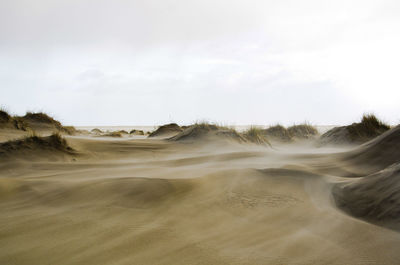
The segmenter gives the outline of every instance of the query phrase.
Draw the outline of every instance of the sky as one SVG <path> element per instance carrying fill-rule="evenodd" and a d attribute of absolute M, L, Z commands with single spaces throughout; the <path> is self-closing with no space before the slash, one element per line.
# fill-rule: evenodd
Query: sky
<path fill-rule="evenodd" d="M 241 0 L 62 0 L 0 0 L 0 105 L 12 113 L 21 115 L 28 111 L 45 111 L 68 125 L 151 125 L 175 122 L 186 124 L 201 120 L 233 125 L 252 124 L 262 125 L 279 123 L 287 125 L 306 121 L 315 124 L 346 124 L 359 120 L 363 113 L 373 113 L 390 124 L 400 124 L 400 1 L 396 0 Z"/>

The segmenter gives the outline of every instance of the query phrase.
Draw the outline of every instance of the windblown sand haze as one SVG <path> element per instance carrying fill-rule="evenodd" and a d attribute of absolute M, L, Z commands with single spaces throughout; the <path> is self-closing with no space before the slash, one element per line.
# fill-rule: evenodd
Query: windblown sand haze
<path fill-rule="evenodd" d="M 211 124 L 196 124 L 183 128 L 176 124 L 161 126 L 148 136 L 120 131 L 113 132 L 74 130 L 73 136 L 60 124 L 50 119 L 38 119 L 25 116 L 29 128 L 35 127 L 35 134 L 22 130 L 6 121 L 1 129 L 0 160 L 0 264 L 286 264 L 400 264 L 399 188 L 400 130 L 396 127 L 362 145 L 331 144 L 321 146 L 318 133 L 298 127 L 295 137 L 282 126 L 270 130 L 253 127 L 243 132 Z"/>

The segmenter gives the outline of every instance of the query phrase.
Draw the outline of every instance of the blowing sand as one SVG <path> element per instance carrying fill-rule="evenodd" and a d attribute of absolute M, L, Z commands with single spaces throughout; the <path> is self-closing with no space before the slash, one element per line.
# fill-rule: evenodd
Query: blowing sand
<path fill-rule="evenodd" d="M 0 264 L 224 264 L 400 264 L 400 235 L 395 228 L 390 229 L 353 216 L 344 209 L 336 206 L 332 188 L 336 190 L 351 180 L 336 172 L 348 172 L 351 167 L 343 162 L 344 157 L 358 151 L 345 146 L 339 148 L 317 147 L 309 143 L 276 144 L 271 146 L 217 139 L 187 142 L 156 139 L 111 138 L 68 136 L 66 141 L 77 152 L 72 155 L 55 156 L 50 152 L 39 153 L 0 158 Z M 29 155 L 34 155 L 36 159 L 29 159 Z M 362 167 L 357 159 L 357 168 Z"/>

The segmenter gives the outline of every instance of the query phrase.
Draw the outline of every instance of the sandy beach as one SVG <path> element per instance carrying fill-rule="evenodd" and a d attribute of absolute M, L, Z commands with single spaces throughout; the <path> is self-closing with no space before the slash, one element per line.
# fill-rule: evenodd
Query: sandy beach
<path fill-rule="evenodd" d="M 259 144 L 242 140 L 242 135 L 229 134 L 221 129 L 197 131 L 189 127 L 174 137 L 110 137 L 88 134 L 64 135 L 68 148 L 64 149 L 39 146 L 26 148 L 16 144 L 5 151 L 7 141 L 2 142 L 0 162 L 0 264 L 396 264 L 400 262 L 398 248 L 400 237 L 397 217 L 384 218 L 368 213 L 356 217 L 351 208 L 362 209 L 362 199 L 348 196 L 342 188 L 346 184 L 359 185 L 358 181 L 387 167 L 385 161 L 398 160 L 398 150 L 392 149 L 399 144 L 399 126 L 364 145 L 340 145 L 316 146 L 317 138 L 302 141 Z M 368 187 L 363 194 L 375 194 L 378 207 L 385 207 L 382 211 L 398 211 L 378 202 L 387 199 L 381 190 Z M 3 138 L 10 137 L 6 130 L 2 130 Z M 390 141 L 392 147 L 388 149 L 386 141 Z"/>

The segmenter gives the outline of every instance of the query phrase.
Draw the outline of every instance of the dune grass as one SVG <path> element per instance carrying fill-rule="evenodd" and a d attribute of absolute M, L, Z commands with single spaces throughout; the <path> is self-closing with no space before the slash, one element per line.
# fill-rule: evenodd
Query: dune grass
<path fill-rule="evenodd" d="M 194 124 L 190 126 L 195 127 L 196 127 L 200 129 L 212 130 L 216 130 L 220 128 L 224 128 L 217 125 L 216 124 L 210 123 L 204 121 L 202 122 L 197 122 Z"/>
<path fill-rule="evenodd" d="M 354 123 L 348 126 L 346 126 L 350 136 L 353 140 L 358 139 L 367 139 L 375 137 L 390 129 L 390 126 L 377 118 L 375 115 L 370 113 L 371 114 L 365 114 L 363 115 L 360 123 Z"/>
<path fill-rule="evenodd" d="M 25 120 L 21 117 L 17 116 L 13 116 L 9 114 L 7 110 L 4 108 L 0 108 L 0 124 L 2 128 L 12 128 L 25 131 L 31 130 L 29 126 Z"/>
<path fill-rule="evenodd" d="M 287 142 L 292 140 L 292 137 L 289 132 L 287 128 L 279 124 L 274 125 L 262 131 L 268 137 L 269 137 L 283 141 Z"/>
<path fill-rule="evenodd" d="M 21 139 L 8 141 L 0 144 L 0 149 L 1 153 L 6 153 L 8 152 L 21 150 L 46 149 L 56 150 L 69 152 L 74 151 L 68 144 L 66 140 L 62 137 L 60 133 L 53 133 L 52 135 L 43 137 L 37 135 L 32 130 L 28 135 Z"/>
<path fill-rule="evenodd" d="M 310 124 L 306 122 L 305 123 L 291 126 L 287 128 L 288 131 L 291 137 L 295 137 L 301 139 L 306 139 L 311 138 L 317 135 L 318 135 L 318 131 L 315 127 Z"/>
<path fill-rule="evenodd" d="M 10 116 L 8 112 L 5 108 L 1 107 L 0 110 L 0 123 L 6 123 L 8 122 L 12 119 L 11 114 Z"/>
<path fill-rule="evenodd" d="M 270 145 L 270 144 L 265 135 L 264 129 L 260 128 L 261 127 L 254 126 L 252 125 L 251 127 L 244 132 L 243 131 L 243 136 L 248 140 L 251 142 L 253 142 L 259 144 L 266 144 Z"/>
<path fill-rule="evenodd" d="M 27 112 L 22 118 L 27 121 L 29 122 L 33 122 L 44 123 L 52 124 L 58 129 L 62 129 L 62 124 L 58 121 L 56 120 L 52 117 L 45 113 L 41 112 L 34 113 L 32 112 Z"/>
<path fill-rule="evenodd" d="M 103 136 L 112 137 L 117 137 L 115 138 L 119 137 L 123 137 L 122 136 L 121 132 L 117 131 L 113 131 L 115 132 L 110 132 L 103 135 Z"/>

